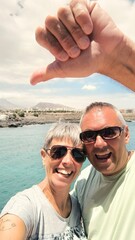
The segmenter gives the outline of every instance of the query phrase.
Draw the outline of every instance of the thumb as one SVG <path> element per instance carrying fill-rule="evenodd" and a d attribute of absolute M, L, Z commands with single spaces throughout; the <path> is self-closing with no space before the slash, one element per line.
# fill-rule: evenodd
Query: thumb
<path fill-rule="evenodd" d="M 61 77 L 59 78 L 66 77 L 66 73 L 65 75 L 63 70 L 65 67 L 65 63 L 58 61 L 60 60 L 55 60 L 55 61 L 48 65 L 47 67 L 36 70 L 32 75 L 30 79 L 30 83 L 33 85 L 36 85 L 37 83 L 47 81 L 54 78 Z"/>
<path fill-rule="evenodd" d="M 36 85 L 37 83 L 42 82 L 55 78 L 63 78 L 67 77 L 70 78 L 70 77 L 74 78 L 81 77 L 85 77 L 95 72 L 95 65 L 96 64 L 91 64 L 91 68 L 89 62 L 89 61 L 85 60 L 89 57 L 88 56 L 87 50 L 83 50 L 80 55 L 76 58 L 69 58 L 67 61 L 63 62 L 57 59 L 46 67 L 38 70 L 34 72 L 30 79 L 30 81 L 32 85 Z M 94 67 L 92 66 L 94 65 Z"/>

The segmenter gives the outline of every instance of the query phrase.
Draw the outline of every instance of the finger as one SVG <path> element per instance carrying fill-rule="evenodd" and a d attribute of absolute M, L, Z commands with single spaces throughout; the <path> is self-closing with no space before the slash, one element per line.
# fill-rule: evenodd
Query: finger
<path fill-rule="evenodd" d="M 64 61 L 68 60 L 69 57 L 65 50 L 63 49 L 57 40 L 49 31 L 44 29 L 40 27 L 38 28 L 37 29 L 35 35 L 37 42 L 43 47 L 50 51 L 55 57 L 55 58 L 61 60 L 59 61 Z"/>
<path fill-rule="evenodd" d="M 66 62 L 62 62 L 58 60 L 56 60 L 52 63 L 47 66 L 47 68 L 43 68 L 36 71 L 35 71 L 31 77 L 30 81 L 32 85 L 34 85 L 40 82 L 46 81 L 50 79 L 56 78 L 75 77 L 84 77 L 89 75 L 96 71 L 95 66 L 95 62 L 90 68 L 90 64 L 88 60 L 87 62 L 86 60 L 88 56 L 88 52 L 87 50 L 83 50 L 78 58 L 71 59 L 71 58 L 67 61 Z"/>
<path fill-rule="evenodd" d="M 59 77 L 59 78 L 63 78 L 67 76 L 70 77 L 70 73 L 73 78 L 75 74 L 76 76 L 76 73 L 73 73 L 71 69 L 72 69 L 72 60 L 74 59 L 70 59 L 64 63 L 57 60 L 50 64 L 45 68 L 38 69 L 38 70 L 34 72 L 30 79 L 30 83 L 33 85 L 36 85 L 37 83 L 47 81 L 47 80 Z"/>
<path fill-rule="evenodd" d="M 37 83 L 46 81 L 50 79 L 57 78 L 57 77 L 61 78 L 66 76 L 66 73 L 64 71 L 65 68 L 67 72 L 69 68 L 69 63 L 67 62 L 66 61 L 64 66 L 60 61 L 57 60 L 55 61 L 54 62 L 50 64 L 45 68 L 38 69 L 38 70 L 34 72 L 30 79 L 30 83 L 33 85 L 37 84 Z"/>
<path fill-rule="evenodd" d="M 65 6 L 67 7 L 60 8 L 58 12 L 58 17 L 66 28 L 68 29 L 68 31 L 71 35 L 81 50 L 83 50 L 87 48 L 89 46 L 90 42 L 89 38 L 82 30 L 75 20 L 75 19 L 71 10 L 69 6 Z"/>
<path fill-rule="evenodd" d="M 64 72 L 62 75 L 62 68 L 60 71 L 60 66 L 58 64 L 57 60 L 47 66 L 47 68 L 43 68 L 39 69 L 33 73 L 30 79 L 30 83 L 33 85 L 37 85 L 35 84 L 46 81 L 50 79 L 56 78 L 61 76 L 61 77 L 63 76 L 64 78 Z"/>
<path fill-rule="evenodd" d="M 93 30 L 93 26 L 91 18 L 89 12 L 89 5 L 88 1 L 81 0 L 77 1 L 79 0 L 73 0 L 75 1 L 71 1 L 70 6 L 71 8 L 77 23 L 78 23 L 80 27 L 81 27 L 85 34 L 89 35 L 92 31 Z"/>
<path fill-rule="evenodd" d="M 49 31 L 55 38 L 71 58 L 75 58 L 79 56 L 80 52 L 80 50 L 79 48 L 72 37 L 69 33 L 67 29 L 62 23 L 60 20 L 55 17 L 49 16 L 46 19 L 45 23 L 46 27 Z"/>

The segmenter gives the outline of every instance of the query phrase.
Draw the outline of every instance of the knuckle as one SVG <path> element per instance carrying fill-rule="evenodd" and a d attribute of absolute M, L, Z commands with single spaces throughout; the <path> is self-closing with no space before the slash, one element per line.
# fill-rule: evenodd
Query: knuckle
<path fill-rule="evenodd" d="M 61 38 L 62 45 L 65 46 L 69 46 L 70 44 L 71 39 L 70 36 L 63 36 L 63 38 Z"/>
<path fill-rule="evenodd" d="M 82 31 L 78 25 L 75 25 L 71 27 L 70 31 L 72 35 L 79 35 L 83 32 Z"/>
<path fill-rule="evenodd" d="M 86 18 L 86 11 L 83 9 L 78 9 L 78 11 L 76 11 L 76 19 L 78 22 L 78 20 Z"/>
<path fill-rule="evenodd" d="M 78 0 L 71 0 L 70 5 L 72 7 L 76 6 L 78 4 Z"/>
<path fill-rule="evenodd" d="M 45 20 L 45 24 L 46 28 L 49 28 L 47 29 L 53 28 L 53 27 L 57 22 L 57 18 L 53 16 L 47 16 Z"/>
<path fill-rule="evenodd" d="M 57 14 L 60 19 L 62 19 L 66 17 L 67 18 L 70 13 L 69 10 L 70 12 L 70 8 L 67 6 L 63 7 L 62 7 L 59 9 Z"/>

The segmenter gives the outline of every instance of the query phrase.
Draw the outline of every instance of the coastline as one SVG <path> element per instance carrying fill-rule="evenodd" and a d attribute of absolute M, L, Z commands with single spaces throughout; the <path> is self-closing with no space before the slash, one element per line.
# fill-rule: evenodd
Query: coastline
<path fill-rule="evenodd" d="M 70 122 L 79 123 L 80 119 L 82 115 L 83 111 L 40 111 L 36 111 L 36 113 L 30 112 L 25 112 L 24 114 L 20 115 L 15 115 L 15 114 L 10 112 L 4 119 L 0 119 L 0 128 L 11 127 L 15 128 L 16 127 L 22 127 L 25 125 L 46 124 L 44 123 L 54 123 L 60 121 L 66 121 Z M 128 122 L 135 121 L 135 114 L 124 113 L 123 115 L 126 121 Z"/>
<path fill-rule="evenodd" d="M 11 127 L 22 127 L 25 125 L 46 124 L 44 123 L 54 123 L 60 121 L 66 121 L 70 122 L 79 123 L 82 113 L 83 112 L 58 112 L 54 111 L 56 112 L 43 112 L 39 114 L 39 112 L 37 115 L 29 114 L 24 115 L 26 116 L 14 118 L 13 117 L 9 117 L 3 120 L 0 120 L 0 128 Z"/>

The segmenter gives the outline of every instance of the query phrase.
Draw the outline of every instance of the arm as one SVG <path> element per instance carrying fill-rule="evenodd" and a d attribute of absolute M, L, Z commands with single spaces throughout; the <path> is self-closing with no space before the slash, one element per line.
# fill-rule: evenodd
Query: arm
<path fill-rule="evenodd" d="M 26 230 L 24 222 L 18 217 L 14 215 L 10 214 L 7 214 L 3 216 L 0 220 L 0 240 L 26 240 Z"/>
<path fill-rule="evenodd" d="M 56 60 L 45 68 L 37 71 L 31 76 L 31 82 L 33 85 L 39 82 L 58 77 L 62 78 L 67 77 L 85 77 L 95 73 L 100 73 L 108 76 L 116 80 L 122 84 L 135 91 L 135 43 L 134 43 L 120 31 L 111 18 L 94 0 L 88 4 L 85 0 L 76 1 L 78 0 L 72 0 L 70 5 L 59 9 L 56 17 L 47 17 L 45 24 L 45 28 L 38 28 L 36 32 L 36 39 L 39 44 L 50 51 L 55 56 Z"/>

